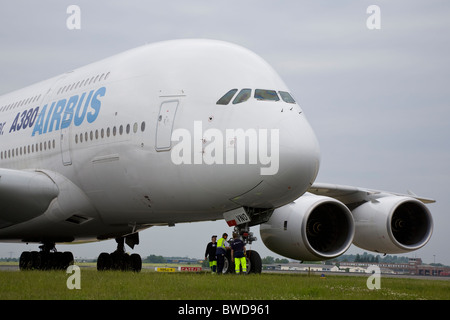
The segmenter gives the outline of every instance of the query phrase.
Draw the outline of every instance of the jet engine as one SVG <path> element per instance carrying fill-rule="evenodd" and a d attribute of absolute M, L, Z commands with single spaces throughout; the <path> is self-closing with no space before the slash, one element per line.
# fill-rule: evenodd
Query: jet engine
<path fill-rule="evenodd" d="M 420 201 L 410 197 L 398 196 L 389 196 L 366 202 L 352 211 L 355 223 L 355 231 L 354 244 L 359 247 L 368 250 L 383 253 L 403 253 L 419 249 L 427 243 L 431 236 L 433 227 L 432 217 L 426 206 Z"/>
<path fill-rule="evenodd" d="M 64 228 L 73 228 L 99 217 L 97 211 L 83 191 L 76 185 L 64 176 L 58 173 L 48 170 L 24 170 L 0 169 L 1 182 L 0 189 L 0 229 L 2 233 L 2 239 L 9 239 L 11 231 L 15 238 L 19 238 L 25 242 L 71 242 L 75 238 Z M 54 228 L 51 232 L 45 229 L 38 229 L 43 225 L 49 225 L 53 223 L 62 223 L 59 228 Z M 6 228 L 11 226 L 15 228 Z"/>
<path fill-rule="evenodd" d="M 271 217 L 267 222 L 260 225 L 260 231 L 261 237 L 265 245 L 271 250 L 278 254 L 297 260 L 321 260 L 334 258 L 344 253 L 352 243 L 354 232 L 354 223 L 352 215 L 349 209 L 342 203 L 337 200 L 328 197 L 306 194 L 291 203 L 279 208 L 275 209 Z"/>

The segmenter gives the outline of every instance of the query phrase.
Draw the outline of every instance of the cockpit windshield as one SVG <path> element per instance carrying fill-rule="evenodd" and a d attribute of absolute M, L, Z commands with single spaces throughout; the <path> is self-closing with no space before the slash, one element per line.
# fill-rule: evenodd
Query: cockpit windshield
<path fill-rule="evenodd" d="M 251 89 L 242 89 L 233 101 L 233 104 L 236 104 L 241 103 L 246 101 L 250 98 L 251 94 Z"/>
<path fill-rule="evenodd" d="M 280 101 L 280 97 L 283 102 L 288 103 L 295 104 L 296 102 L 290 93 L 285 91 L 281 91 L 262 89 L 255 89 L 254 92 L 253 98 L 259 101 L 269 101 L 276 102 Z M 247 101 L 251 98 L 252 94 L 252 89 L 248 88 L 245 88 L 240 90 L 236 89 L 231 89 L 215 103 L 221 105 L 228 105 L 231 101 L 235 95 L 236 95 L 231 104 L 239 104 Z M 239 93 L 235 94 L 239 91 Z"/>
<path fill-rule="evenodd" d="M 281 91 L 279 91 L 279 93 L 283 101 L 287 103 L 296 103 L 292 96 L 287 92 Z"/>
<path fill-rule="evenodd" d="M 278 101 L 280 100 L 276 91 L 272 90 L 270 90 L 256 89 L 254 95 L 255 99 L 260 100 L 274 101 Z"/>
<path fill-rule="evenodd" d="M 223 96 L 218 100 L 216 104 L 221 105 L 225 105 L 229 104 L 229 103 L 235 94 L 238 90 L 239 89 L 233 89 L 229 91 Z"/>

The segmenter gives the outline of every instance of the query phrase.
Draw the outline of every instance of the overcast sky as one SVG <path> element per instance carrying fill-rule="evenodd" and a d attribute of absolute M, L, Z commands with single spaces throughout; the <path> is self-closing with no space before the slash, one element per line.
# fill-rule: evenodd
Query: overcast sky
<path fill-rule="evenodd" d="M 303 108 L 319 139 L 322 155 L 321 169 L 317 181 L 358 186 L 397 192 L 411 190 L 419 195 L 437 199 L 437 204 L 428 205 L 434 217 L 434 233 L 429 243 L 423 248 L 406 256 L 421 257 L 426 262 L 440 262 L 450 265 L 450 215 L 449 210 L 450 120 L 450 1 L 269 1 L 265 0 L 233 1 L 55 1 L 41 0 L 37 1 L 3 1 L 0 12 L 0 94 L 6 93 L 123 51 L 151 42 L 184 38 L 204 38 L 224 40 L 241 45 L 260 55 L 277 70 Z M 144 256 L 151 255 L 202 257 L 210 235 L 232 230 L 223 221 L 204 223 L 193 223 L 171 227 L 153 227 L 141 233 L 141 243 L 134 251 Z M 114 252 L 115 240 L 100 243 L 65 246 L 58 246 L 58 250 L 71 250 L 76 257 L 97 257 L 101 251 Z M 81 10 L 81 30 L 69 30 L 66 25 L 68 5 L 77 4 Z M 36 245 L 0 244 L 0 257 L 18 257 L 23 250 L 37 249 Z M 381 29 L 370 30 L 365 23 L 370 16 L 365 10 L 374 3 L 381 9 Z M 260 239 L 251 246 L 263 256 L 278 256 L 267 250 Z M 352 246 L 348 253 L 361 253 L 365 251 Z M 259 227 L 252 230 L 259 238 Z"/>

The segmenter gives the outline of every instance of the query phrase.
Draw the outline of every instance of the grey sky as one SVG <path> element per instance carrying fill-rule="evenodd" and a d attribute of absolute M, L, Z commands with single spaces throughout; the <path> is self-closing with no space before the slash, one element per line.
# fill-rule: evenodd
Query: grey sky
<path fill-rule="evenodd" d="M 0 13 L 0 94 L 5 93 L 146 43 L 179 38 L 207 38 L 229 41 L 246 47 L 266 59 L 278 72 L 296 97 L 314 128 L 320 142 L 322 154 L 321 168 L 317 181 L 351 185 L 404 193 L 409 189 L 422 196 L 434 198 L 439 202 L 429 206 L 434 218 L 434 235 L 424 248 L 407 255 L 421 257 L 427 262 L 437 261 L 450 265 L 449 232 L 450 223 L 448 190 L 450 155 L 450 96 L 449 92 L 450 50 L 450 3 L 445 1 L 194 1 L 4 1 Z M 144 256 L 153 254 L 201 257 L 211 235 L 230 230 L 224 221 L 209 223 L 196 223 L 166 227 L 151 228 L 141 234 L 141 243 L 135 251 Z M 95 257 L 102 251 L 114 251 L 114 240 L 101 243 L 57 247 L 61 250 L 72 250 L 77 257 Z M 367 7 L 376 3 L 381 9 L 381 30 L 370 30 L 366 27 Z M 81 30 L 68 30 L 66 9 L 71 3 L 81 7 Z M 33 245 L 0 244 L 0 256 L 19 256 L 21 251 L 38 247 Z M 273 255 L 260 240 L 251 246 L 264 256 Z M 352 253 L 364 251 L 353 247 L 347 252 Z M 259 238 L 259 228 L 254 228 L 255 235 Z"/>

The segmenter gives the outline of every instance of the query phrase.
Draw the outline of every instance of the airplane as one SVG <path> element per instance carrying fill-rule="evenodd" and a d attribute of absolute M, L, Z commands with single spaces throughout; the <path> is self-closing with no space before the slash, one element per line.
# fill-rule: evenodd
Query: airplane
<path fill-rule="evenodd" d="M 316 136 L 302 109 L 287 86 L 273 68 L 259 56 L 246 48 L 223 41 L 200 39 L 182 39 L 144 45 L 7 94 L 0 97 L 0 242 L 40 243 L 40 251 L 24 251 L 20 257 L 20 269 L 62 269 L 73 263 L 73 253 L 56 251 L 56 244 L 89 242 L 116 239 L 117 251 L 99 253 L 97 270 L 115 269 L 141 271 L 141 256 L 125 252 L 125 243 L 132 249 L 139 244 L 139 232 L 153 226 L 170 226 L 180 223 L 224 219 L 248 244 L 257 239 L 249 229 L 259 224 L 262 242 L 275 253 L 298 260 L 322 260 L 334 258 L 344 253 L 352 243 L 364 249 L 382 253 L 402 253 L 422 248 L 431 237 L 433 226 L 432 216 L 426 205 L 435 200 L 416 196 L 315 182 L 320 164 L 320 150 Z M 247 250 L 248 272 L 261 273 L 261 258 L 255 250 Z M 233 263 L 227 256 L 223 272 L 231 272 Z"/>

